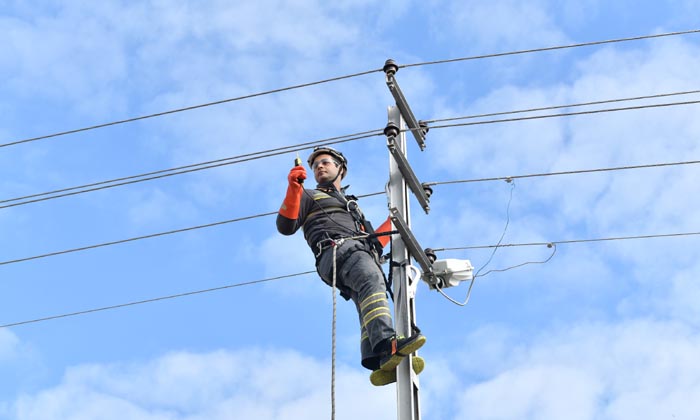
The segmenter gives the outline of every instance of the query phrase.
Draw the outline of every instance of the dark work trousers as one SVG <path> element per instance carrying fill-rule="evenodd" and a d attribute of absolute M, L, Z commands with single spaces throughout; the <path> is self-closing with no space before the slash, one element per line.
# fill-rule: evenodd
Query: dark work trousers
<path fill-rule="evenodd" d="M 379 364 L 385 340 L 395 335 L 383 272 L 376 259 L 376 255 L 364 241 L 347 240 L 336 248 L 336 285 L 345 299 L 352 299 L 357 308 L 361 329 L 361 349 L 362 365 L 366 368 L 372 370 L 379 369 Z M 317 260 L 317 271 L 326 284 L 332 285 L 333 275 L 333 248 L 327 248 Z"/>

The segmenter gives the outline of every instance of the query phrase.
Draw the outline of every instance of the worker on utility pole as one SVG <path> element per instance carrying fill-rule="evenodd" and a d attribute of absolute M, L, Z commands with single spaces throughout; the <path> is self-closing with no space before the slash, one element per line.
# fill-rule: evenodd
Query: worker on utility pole
<path fill-rule="evenodd" d="M 405 357 L 416 351 L 427 341 L 417 328 L 407 337 L 398 337 L 395 331 L 387 295 L 387 282 L 379 262 L 383 247 L 388 241 L 388 236 L 377 236 L 359 208 L 356 197 L 345 194 L 345 188 L 341 188 L 341 180 L 347 175 L 348 162 L 342 153 L 330 147 L 322 146 L 314 149 L 307 161 L 318 185 L 315 189 L 304 189 L 303 182 L 308 176 L 299 159 L 289 173 L 287 192 L 276 221 L 278 232 L 290 236 L 302 227 L 304 236 L 316 259 L 316 268 L 323 281 L 329 285 L 335 284 L 344 300 L 352 299 L 358 311 L 361 330 L 361 365 L 373 371 L 370 375 L 370 383 L 379 386 L 396 382 L 396 368 Z M 415 355 L 412 360 L 414 371 L 419 374 L 423 369 L 424 360 Z M 388 219 L 376 232 L 389 231 L 392 225 Z"/>

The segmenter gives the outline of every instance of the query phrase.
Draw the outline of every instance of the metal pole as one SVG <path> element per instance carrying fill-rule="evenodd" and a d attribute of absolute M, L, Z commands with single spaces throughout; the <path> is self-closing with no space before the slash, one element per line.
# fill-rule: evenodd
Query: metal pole
<path fill-rule="evenodd" d="M 410 264 L 410 257 L 406 246 L 401 238 L 393 239 L 392 252 L 392 257 L 397 266 L 391 268 L 395 286 L 395 327 L 398 334 L 407 337 L 412 334 L 412 326 L 415 322 L 415 304 L 407 268 Z M 418 379 L 413 370 L 411 358 L 407 356 L 397 368 L 397 420 L 420 420 L 419 393 Z M 396 207 L 408 226 L 410 226 L 409 195 L 406 181 L 403 177 L 396 161 L 390 153 L 390 175 L 388 188 L 389 192 L 389 208 Z M 389 125 L 393 124 L 402 130 L 405 124 L 398 107 L 391 105 L 388 109 Z M 405 131 L 396 133 L 395 140 L 405 157 L 406 151 L 406 144 Z"/>

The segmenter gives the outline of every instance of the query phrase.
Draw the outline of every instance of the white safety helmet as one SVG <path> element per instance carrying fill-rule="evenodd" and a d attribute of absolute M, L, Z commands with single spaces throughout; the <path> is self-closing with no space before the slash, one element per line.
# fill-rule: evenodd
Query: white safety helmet
<path fill-rule="evenodd" d="M 327 154 L 332 156 L 336 160 L 337 160 L 343 170 L 341 179 L 345 177 L 347 173 L 347 160 L 342 153 L 331 147 L 327 146 L 317 146 L 313 151 L 309 157 L 307 161 L 310 168 L 312 168 L 312 165 L 316 157 L 321 154 Z"/>

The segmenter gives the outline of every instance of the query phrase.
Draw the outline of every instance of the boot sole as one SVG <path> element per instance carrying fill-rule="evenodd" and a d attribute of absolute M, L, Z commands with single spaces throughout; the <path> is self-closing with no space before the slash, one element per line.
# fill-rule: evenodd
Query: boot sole
<path fill-rule="evenodd" d="M 397 349 L 397 353 L 393 355 L 386 361 L 380 365 L 380 370 L 387 371 L 393 371 L 400 363 L 403 359 L 405 357 L 416 351 L 424 345 L 426 341 L 426 337 L 422 335 L 412 342 L 400 349 Z"/>
<path fill-rule="evenodd" d="M 370 375 L 370 381 L 373 385 L 378 386 L 382 386 L 390 384 L 396 382 L 397 375 L 396 370 L 388 371 L 380 370 L 373 371 Z M 418 375 L 423 371 L 425 366 L 425 362 L 423 358 L 419 356 L 413 356 L 411 360 L 412 360 L 412 364 L 414 373 Z"/>

